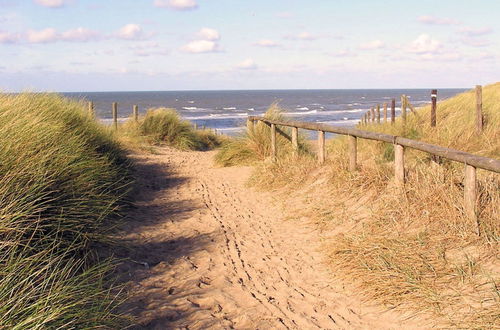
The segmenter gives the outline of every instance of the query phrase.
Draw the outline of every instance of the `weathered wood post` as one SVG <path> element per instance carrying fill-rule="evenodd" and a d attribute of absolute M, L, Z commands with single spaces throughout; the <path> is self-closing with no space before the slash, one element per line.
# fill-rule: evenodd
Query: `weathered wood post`
<path fill-rule="evenodd" d="M 298 155 L 298 148 L 299 150 L 298 141 L 298 128 L 296 127 L 292 127 L 292 144 L 295 156 L 296 155 Z"/>
<path fill-rule="evenodd" d="M 117 130 L 118 126 L 117 117 L 118 110 L 118 106 L 117 102 L 113 102 L 112 104 L 112 108 L 113 124 L 114 129 Z"/>
<path fill-rule="evenodd" d="M 271 124 L 271 153 L 272 161 L 276 161 L 277 159 L 277 155 L 276 136 L 276 126 L 275 124 Z"/>
<path fill-rule="evenodd" d="M 404 159 L 404 148 L 403 146 L 398 144 L 394 144 L 395 154 L 394 167 L 395 165 L 395 180 L 398 185 L 404 185 L 405 181 Z"/>
<path fill-rule="evenodd" d="M 349 171 L 352 172 L 356 171 L 357 161 L 357 140 L 356 136 L 348 135 L 348 143 L 349 163 Z"/>
<path fill-rule="evenodd" d="M 318 131 L 318 160 L 319 164 L 323 164 L 324 163 L 326 158 L 325 141 L 325 132 L 323 131 Z"/>
<path fill-rule="evenodd" d="M 88 111 L 89 115 L 93 118 L 95 118 L 95 112 L 94 105 L 92 101 L 89 101 L 88 104 Z"/>
<path fill-rule="evenodd" d="M 483 130 L 483 125 L 482 104 L 482 86 L 477 84 L 476 89 L 476 130 L 478 134 L 481 134 Z"/>
<path fill-rule="evenodd" d="M 369 124 L 371 120 L 371 112 L 369 111 L 366 112 L 367 120 L 367 124 Z"/>
<path fill-rule="evenodd" d="M 394 124 L 395 122 L 395 116 L 396 102 L 394 98 L 391 101 L 391 124 Z"/>
<path fill-rule="evenodd" d="M 138 122 L 138 105 L 133 105 L 133 117 L 135 122 Z"/>
<path fill-rule="evenodd" d="M 476 169 L 475 167 L 467 164 L 465 166 L 464 198 L 465 212 L 468 218 L 476 222 L 477 228 L 477 234 L 480 235 L 480 228 L 476 212 L 477 190 Z"/>
<path fill-rule="evenodd" d="M 436 127 L 436 117 L 437 99 L 437 90 L 435 89 L 431 91 L 431 99 L 432 103 L 431 108 L 431 127 Z"/>
<path fill-rule="evenodd" d="M 374 107 L 371 107 L 370 111 L 371 115 L 371 119 L 372 123 L 375 122 L 375 111 Z"/>
<path fill-rule="evenodd" d="M 401 98 L 401 116 L 404 124 L 405 123 L 406 123 L 407 108 L 406 99 L 406 95 L 402 95 Z"/>
<path fill-rule="evenodd" d="M 377 104 L 376 109 L 376 116 L 377 124 L 380 124 L 380 104 Z"/>
<path fill-rule="evenodd" d="M 387 117 L 388 113 L 387 112 L 388 104 L 386 103 L 383 104 L 384 112 L 384 123 L 388 122 L 387 121 Z"/>

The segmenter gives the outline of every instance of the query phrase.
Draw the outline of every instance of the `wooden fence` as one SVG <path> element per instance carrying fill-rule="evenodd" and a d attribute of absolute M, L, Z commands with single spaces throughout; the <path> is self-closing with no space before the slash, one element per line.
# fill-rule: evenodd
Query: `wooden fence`
<path fill-rule="evenodd" d="M 443 147 L 402 137 L 352 128 L 334 126 L 309 122 L 287 121 L 286 122 L 268 119 L 256 116 L 248 116 L 249 126 L 253 128 L 256 122 L 260 121 L 270 126 L 271 132 L 271 141 L 272 157 L 275 161 L 277 156 L 276 131 L 277 126 L 292 127 L 292 135 L 291 140 L 295 151 L 298 151 L 298 129 L 304 129 L 318 132 L 318 159 L 319 163 L 324 163 L 326 153 L 325 144 L 325 133 L 331 133 L 349 136 L 348 137 L 349 171 L 355 171 L 357 166 L 357 139 L 359 138 L 384 142 L 393 144 L 395 149 L 394 172 L 397 185 L 404 185 L 405 180 L 404 157 L 404 151 L 406 147 L 425 152 L 432 155 L 463 163 L 465 164 L 464 199 L 465 211 L 468 217 L 477 221 L 477 190 L 476 169 L 478 168 L 498 173 L 500 173 L 500 160 L 480 156 L 453 149 Z M 376 111 L 370 111 L 372 116 Z"/>

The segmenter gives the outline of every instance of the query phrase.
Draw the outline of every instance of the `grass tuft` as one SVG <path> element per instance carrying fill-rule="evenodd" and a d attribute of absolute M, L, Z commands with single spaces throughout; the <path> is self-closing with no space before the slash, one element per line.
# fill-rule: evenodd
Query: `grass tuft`
<path fill-rule="evenodd" d="M 266 159 L 271 156 L 271 131 L 269 126 L 263 122 L 257 121 L 254 126 L 247 127 L 246 131 L 240 136 L 229 139 L 223 143 L 220 150 L 215 158 L 216 163 L 223 166 L 245 165 L 252 164 Z M 291 129 L 283 127 L 276 130 L 277 134 L 276 141 L 278 153 L 278 158 L 282 158 L 285 155 L 292 153 L 291 140 Z M 282 113 L 283 110 L 276 104 L 273 104 L 264 115 L 265 118 L 273 120 L 286 121 Z M 304 138 L 301 134 L 299 137 L 299 149 L 300 153 L 307 153 L 308 149 Z"/>
<path fill-rule="evenodd" d="M 168 145 L 183 150 L 209 150 L 218 147 L 221 143 L 221 137 L 218 137 L 215 133 L 210 130 L 195 130 L 189 121 L 182 120 L 178 113 L 173 109 L 160 108 L 148 110 L 145 116 L 141 117 L 137 123 L 131 118 L 120 128 L 121 134 L 128 137 L 131 141 L 136 142 L 141 139 L 148 144 L 159 145 Z"/>

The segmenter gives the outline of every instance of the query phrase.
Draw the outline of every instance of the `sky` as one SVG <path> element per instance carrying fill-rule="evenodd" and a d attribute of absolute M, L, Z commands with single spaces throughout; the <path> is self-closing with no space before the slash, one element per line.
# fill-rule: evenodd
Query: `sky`
<path fill-rule="evenodd" d="M 492 0 L 219 0 L 0 0 L 0 91 L 89 91 L 291 89 L 407 88 L 463 88 L 500 81 L 500 0 Z"/>

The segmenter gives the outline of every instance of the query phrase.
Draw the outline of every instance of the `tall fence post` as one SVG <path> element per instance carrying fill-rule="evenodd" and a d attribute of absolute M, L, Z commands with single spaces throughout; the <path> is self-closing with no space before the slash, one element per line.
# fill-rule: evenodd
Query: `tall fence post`
<path fill-rule="evenodd" d="M 431 108 L 431 127 L 436 127 L 436 117 L 437 99 L 437 90 L 435 89 L 431 91 L 431 99 L 432 103 Z"/>
<path fill-rule="evenodd" d="M 92 101 L 89 101 L 88 104 L 88 111 L 89 115 L 93 118 L 95 118 L 95 114 L 94 105 Z"/>
<path fill-rule="evenodd" d="M 292 127 L 292 144 L 295 155 L 298 155 L 298 128 L 296 127 Z"/>
<path fill-rule="evenodd" d="M 475 167 L 467 164 L 465 166 L 464 198 L 465 212 L 468 218 L 476 222 L 476 226 L 477 226 L 476 230 L 478 235 L 480 235 L 480 228 L 476 212 L 477 190 L 476 169 Z"/>
<path fill-rule="evenodd" d="M 271 124 L 271 144 L 272 160 L 275 161 L 277 160 L 277 155 L 276 136 L 276 126 L 275 124 Z"/>
<path fill-rule="evenodd" d="M 374 107 L 371 107 L 370 111 L 371 115 L 371 119 L 372 123 L 375 122 L 375 111 Z"/>
<path fill-rule="evenodd" d="M 395 122 L 395 114 L 396 104 L 396 100 L 393 98 L 391 101 L 391 124 L 394 124 Z"/>
<path fill-rule="evenodd" d="M 138 122 L 138 105 L 133 105 L 133 117 L 135 122 Z"/>
<path fill-rule="evenodd" d="M 321 165 L 322 164 L 324 163 L 326 158 L 325 141 L 325 132 L 323 131 L 318 131 L 318 161 Z"/>
<path fill-rule="evenodd" d="M 482 87 L 481 85 L 477 85 L 475 90 L 476 92 L 476 130 L 478 134 L 481 134 L 483 130 L 483 125 L 482 104 Z"/>
<path fill-rule="evenodd" d="M 117 114 L 118 110 L 117 109 L 118 107 L 117 102 L 113 102 L 112 104 L 112 108 L 113 124 L 114 129 L 117 130 L 118 126 L 117 118 Z"/>
<path fill-rule="evenodd" d="M 406 124 L 407 110 L 406 99 L 406 95 L 402 95 L 401 98 L 401 116 L 404 124 L 405 122 Z"/>
<path fill-rule="evenodd" d="M 384 112 L 384 123 L 388 122 L 387 121 L 388 114 L 387 112 L 388 104 L 386 103 L 383 104 Z"/>
<path fill-rule="evenodd" d="M 377 124 L 380 124 L 380 104 L 377 104 L 376 109 L 376 116 Z"/>
<path fill-rule="evenodd" d="M 395 169 L 395 180 L 398 185 L 404 185 L 405 181 L 404 159 L 404 148 L 402 145 L 396 144 L 394 145 L 395 153 L 395 159 L 394 163 Z"/>
<path fill-rule="evenodd" d="M 349 163 L 349 171 L 352 172 L 356 171 L 357 161 L 357 140 L 356 136 L 348 135 L 348 143 Z"/>

